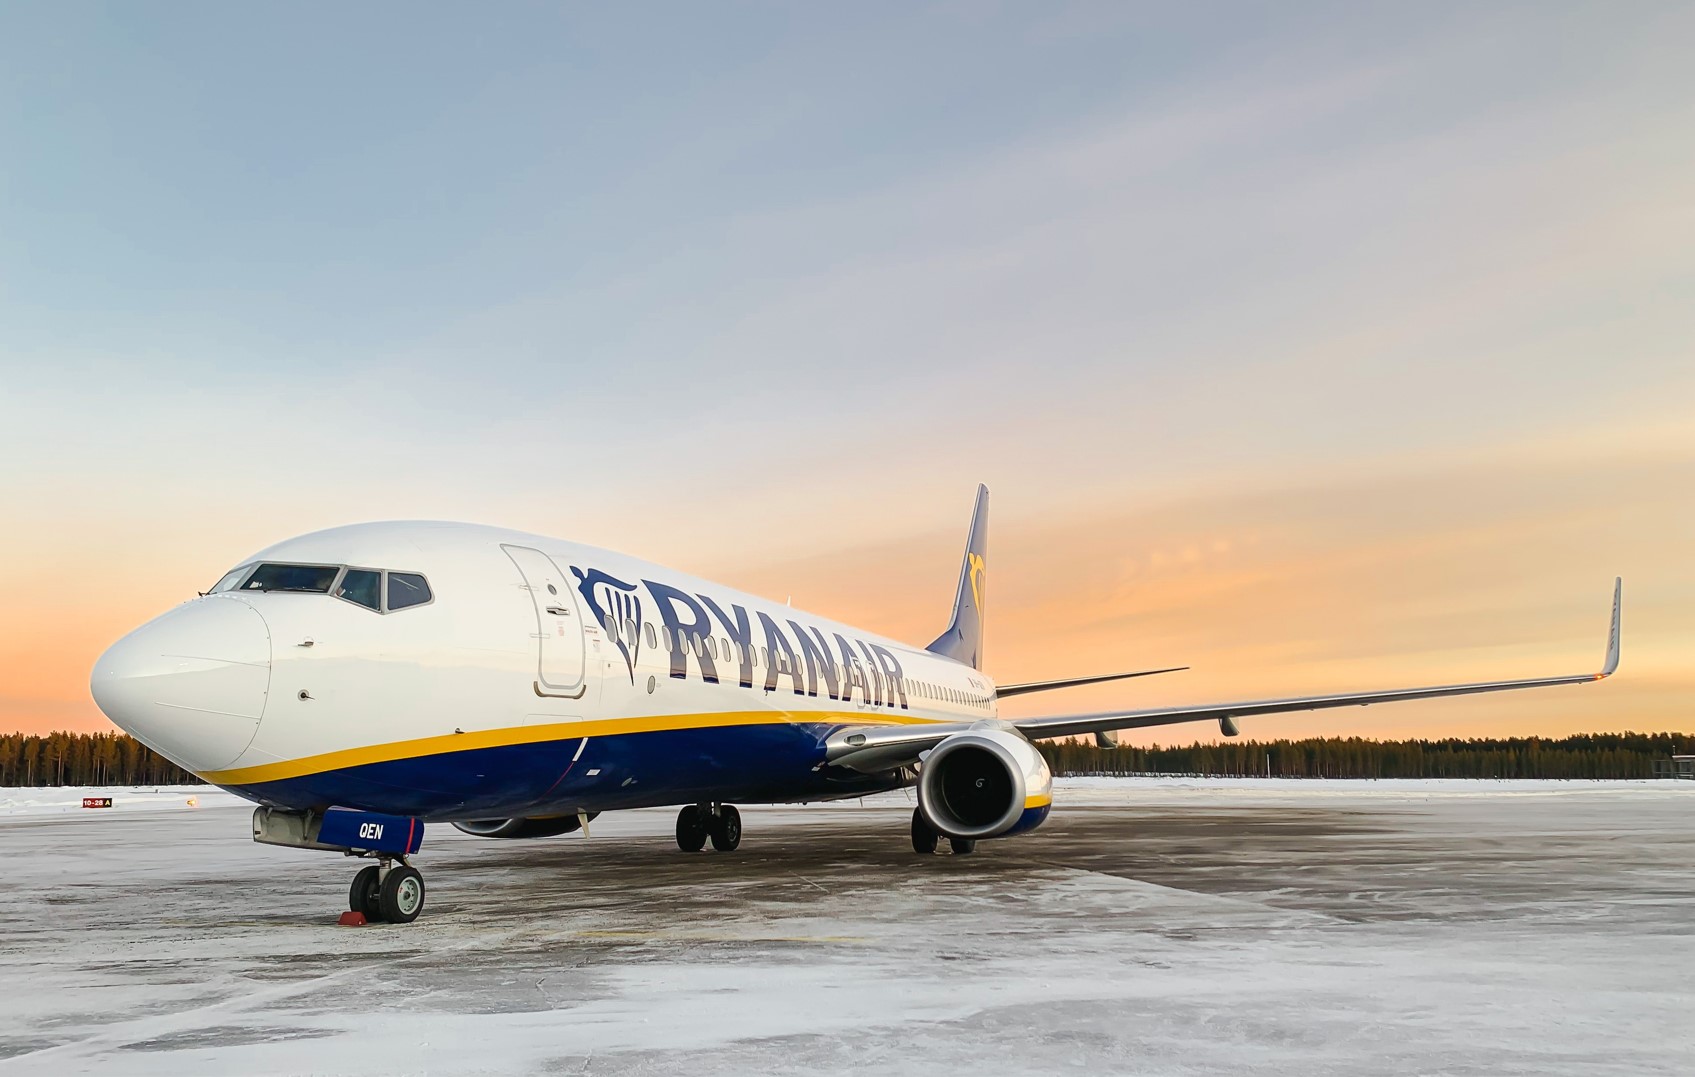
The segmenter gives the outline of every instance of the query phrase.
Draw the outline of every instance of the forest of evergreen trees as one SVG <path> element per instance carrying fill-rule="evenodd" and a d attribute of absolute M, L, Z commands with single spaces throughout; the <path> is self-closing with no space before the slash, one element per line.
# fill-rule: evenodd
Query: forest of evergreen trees
<path fill-rule="evenodd" d="M 1181 775 L 1353 778 L 1505 778 L 1616 779 L 1653 777 L 1653 760 L 1695 752 L 1695 737 L 1679 733 L 1629 733 L 1585 734 L 1553 739 L 1533 738 L 1378 741 L 1359 738 L 1317 738 L 1300 740 L 1242 741 L 1169 747 L 1101 749 L 1090 743 L 1043 744 L 1040 748 L 1056 775 L 1172 774 Z"/>
<path fill-rule="evenodd" d="M 77 733 L 56 732 L 46 735 L 0 734 L 0 786 L 109 785 L 118 786 L 197 783 L 200 779 L 163 758 L 129 736 L 118 733 Z"/>
<path fill-rule="evenodd" d="M 1381 741 L 1353 738 L 1231 742 L 1168 747 L 1101 749 L 1086 743 L 1047 743 L 1040 746 L 1056 775 L 1160 774 L 1214 776 L 1267 775 L 1278 777 L 1377 778 L 1533 778 L 1610 779 L 1651 777 L 1653 760 L 1695 752 L 1695 737 L 1678 733 L 1585 734 L 1555 739 L 1530 738 Z M 198 780 L 126 735 L 115 733 L 78 734 L 59 732 L 46 735 L 0 734 L 0 786 L 186 784 Z"/>

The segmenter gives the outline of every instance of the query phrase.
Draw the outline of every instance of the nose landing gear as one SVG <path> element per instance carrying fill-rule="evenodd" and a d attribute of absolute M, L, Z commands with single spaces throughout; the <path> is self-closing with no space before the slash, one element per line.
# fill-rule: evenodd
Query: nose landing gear
<path fill-rule="evenodd" d="M 676 841 L 681 850 L 691 852 L 701 851 L 709 839 L 716 850 L 724 852 L 734 851 L 739 845 L 742 835 L 742 825 L 739 811 L 734 806 L 719 804 L 686 805 L 679 812 L 676 824 Z"/>
<path fill-rule="evenodd" d="M 421 872 L 403 862 L 397 866 L 385 857 L 379 864 L 365 867 L 355 875 L 349 894 L 349 910 L 362 914 L 368 922 L 409 923 L 415 920 L 423 909 L 426 891 Z"/>
<path fill-rule="evenodd" d="M 319 812 L 294 812 L 260 806 L 253 815 L 253 837 L 256 842 L 287 847 L 331 851 L 378 861 L 357 871 L 350 888 L 348 902 L 350 912 L 360 914 L 364 922 L 406 924 L 416 920 L 424 907 L 426 890 L 421 873 L 407 862 L 408 856 L 418 851 L 423 839 L 423 823 L 417 819 L 335 809 Z"/>

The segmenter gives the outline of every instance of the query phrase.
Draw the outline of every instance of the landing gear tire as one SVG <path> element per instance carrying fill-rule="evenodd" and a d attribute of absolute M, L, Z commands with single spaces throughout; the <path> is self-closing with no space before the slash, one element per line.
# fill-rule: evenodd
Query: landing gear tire
<path fill-rule="evenodd" d="M 423 909 L 425 897 L 425 887 L 421 874 L 415 869 L 406 865 L 397 865 L 389 870 L 382 880 L 379 890 L 379 907 L 383 920 L 398 924 L 409 923 L 416 919 Z"/>
<path fill-rule="evenodd" d="M 360 870 L 355 876 L 350 889 L 349 900 L 349 910 L 363 914 L 368 922 L 376 922 L 382 918 L 379 902 L 380 882 L 380 871 L 378 865 L 370 865 Z"/>
<path fill-rule="evenodd" d="M 742 824 L 738 809 L 729 805 L 723 805 L 711 820 L 709 826 L 709 833 L 712 844 L 715 849 L 722 852 L 730 852 L 738 848 L 742 835 Z"/>
<path fill-rule="evenodd" d="M 953 855 L 968 855 L 974 852 L 977 843 L 975 839 L 950 838 L 949 842 Z"/>
<path fill-rule="evenodd" d="M 914 851 L 920 854 L 930 854 L 935 852 L 938 844 L 939 834 L 924 818 L 920 810 L 915 807 L 911 824 L 911 840 Z"/>
<path fill-rule="evenodd" d="M 697 852 L 703 849 L 708 838 L 708 819 L 705 811 L 699 805 L 687 805 L 679 811 L 676 824 L 676 843 L 681 850 L 689 852 Z"/>

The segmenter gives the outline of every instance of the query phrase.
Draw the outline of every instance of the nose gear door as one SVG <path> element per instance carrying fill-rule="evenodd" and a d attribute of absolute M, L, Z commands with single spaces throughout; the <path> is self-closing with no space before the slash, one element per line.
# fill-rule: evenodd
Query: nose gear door
<path fill-rule="evenodd" d="M 532 598 L 536 615 L 539 652 L 537 691 L 539 695 L 578 698 L 585 692 L 585 644 L 582 618 L 575 591 L 549 556 L 537 549 L 503 544 L 504 550 L 516 565 Z"/>

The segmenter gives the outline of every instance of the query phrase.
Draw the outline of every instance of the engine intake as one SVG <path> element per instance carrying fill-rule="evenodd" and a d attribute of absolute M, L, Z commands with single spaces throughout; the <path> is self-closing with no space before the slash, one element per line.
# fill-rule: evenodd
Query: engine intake
<path fill-rule="evenodd" d="M 475 836 L 510 839 L 550 837 L 573 832 L 581 828 L 582 822 L 576 814 L 547 817 L 499 819 L 455 822 L 451 824 L 461 831 Z M 588 818 L 592 821 L 599 813 L 589 813 Z"/>
<path fill-rule="evenodd" d="M 946 737 L 924 759 L 918 785 L 919 808 L 935 830 L 950 838 L 977 839 L 1007 836 L 1036 828 L 1045 820 L 1051 805 L 1052 774 L 1040 753 L 1018 734 L 999 729 L 973 729 Z"/>

